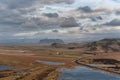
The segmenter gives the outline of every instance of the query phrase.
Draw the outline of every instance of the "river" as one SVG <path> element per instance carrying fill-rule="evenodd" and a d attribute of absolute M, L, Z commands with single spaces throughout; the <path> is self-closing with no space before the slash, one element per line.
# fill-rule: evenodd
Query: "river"
<path fill-rule="evenodd" d="M 112 74 L 97 70 L 95 70 L 84 67 L 83 67 L 78 66 L 74 68 L 72 69 L 63 68 L 58 70 L 62 73 L 59 77 L 58 80 L 120 80 L 120 76 Z"/>

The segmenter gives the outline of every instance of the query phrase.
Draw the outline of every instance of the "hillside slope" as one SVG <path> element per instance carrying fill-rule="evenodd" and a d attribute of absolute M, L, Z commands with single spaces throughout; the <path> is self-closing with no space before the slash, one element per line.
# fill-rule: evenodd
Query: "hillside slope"
<path fill-rule="evenodd" d="M 107 52 L 105 53 L 110 52 L 120 52 L 120 39 L 103 39 L 98 41 L 97 41 L 86 44 L 86 48 L 91 51 L 94 51 Z"/>

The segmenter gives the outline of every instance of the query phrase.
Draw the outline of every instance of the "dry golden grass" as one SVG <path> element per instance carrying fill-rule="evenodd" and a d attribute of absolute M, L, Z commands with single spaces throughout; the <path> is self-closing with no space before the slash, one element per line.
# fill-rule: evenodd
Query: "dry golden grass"
<path fill-rule="evenodd" d="M 82 59 L 83 57 L 83 63 L 89 63 L 89 59 L 100 58 L 108 58 L 113 59 L 120 60 L 120 54 L 118 53 L 111 53 L 107 54 L 103 53 L 96 55 L 90 55 L 81 53 L 82 50 L 77 49 L 73 50 L 64 49 L 60 48 L 54 48 L 42 46 L 25 46 L 21 45 L 23 46 L 14 46 L 16 47 L 10 46 L 5 46 L 1 48 L 1 45 L 0 48 L 0 65 L 9 65 L 14 67 L 6 71 L 0 72 L 0 76 L 3 75 L 6 77 L 1 77 L 0 80 L 18 80 L 16 79 L 25 80 L 57 80 L 57 77 L 61 74 L 55 70 L 58 68 L 65 67 L 69 67 L 75 66 L 79 65 L 73 62 L 78 59 Z M 57 66 L 51 65 L 51 66 L 40 63 L 35 62 L 35 60 L 41 60 L 57 62 L 63 62 L 66 64 L 64 65 Z M 22 70 L 25 72 L 19 73 L 13 73 L 12 70 Z M 61 55 L 55 54 L 58 52 L 63 54 L 59 54 Z M 6 75 L 9 73 L 10 73 L 10 75 Z M 114 68 L 113 70 L 115 70 Z"/>

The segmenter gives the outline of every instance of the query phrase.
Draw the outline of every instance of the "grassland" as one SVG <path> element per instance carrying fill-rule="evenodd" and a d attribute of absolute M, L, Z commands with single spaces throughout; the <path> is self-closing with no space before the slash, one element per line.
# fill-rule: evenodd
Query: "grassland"
<path fill-rule="evenodd" d="M 96 59 L 113 59 L 119 61 L 120 61 L 120 54 L 118 53 L 112 53 L 108 54 L 102 53 L 96 55 L 90 54 L 84 54 L 82 50 L 83 49 L 75 49 L 59 48 L 55 48 L 50 46 L 30 45 L 1 45 L 0 48 L 0 65 L 4 65 L 11 66 L 13 67 L 7 70 L 3 71 L 0 72 L 0 80 L 57 80 L 57 77 L 61 74 L 56 70 L 59 68 L 66 67 L 70 68 L 69 67 L 77 66 L 80 64 L 76 64 L 75 61 L 75 60 L 79 60 L 79 63 L 81 63 L 85 65 L 88 64 L 92 63 L 93 64 L 98 64 L 98 62 L 94 62 L 91 60 Z M 35 62 L 35 60 L 41 60 L 57 62 L 62 62 L 66 64 L 64 65 L 49 65 L 41 63 Z M 113 68 L 107 67 L 100 67 L 100 69 L 106 70 L 108 71 L 120 73 L 120 68 L 117 68 L 117 70 L 114 66 Z M 22 70 L 22 72 L 12 72 L 15 70 Z M 117 65 L 119 66 L 119 62 Z M 103 64 L 102 62 L 101 64 Z M 114 65 L 116 65 L 115 63 Z"/>

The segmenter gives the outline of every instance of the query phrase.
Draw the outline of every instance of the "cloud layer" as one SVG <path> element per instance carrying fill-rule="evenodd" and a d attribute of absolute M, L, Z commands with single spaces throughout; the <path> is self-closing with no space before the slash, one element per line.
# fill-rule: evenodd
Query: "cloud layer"
<path fill-rule="evenodd" d="M 120 0 L 104 0 L 106 1 L 100 0 L 52 0 L 0 0 L 0 37 L 3 39 L 22 39 L 26 38 L 31 39 L 35 39 L 40 38 L 38 39 L 47 38 L 60 38 L 66 40 L 70 40 L 72 41 L 76 39 L 77 40 L 83 40 L 88 38 L 92 40 L 104 38 L 110 38 L 108 37 L 114 38 L 115 36 L 113 35 L 118 35 L 120 34 L 119 30 L 120 32 Z"/>

